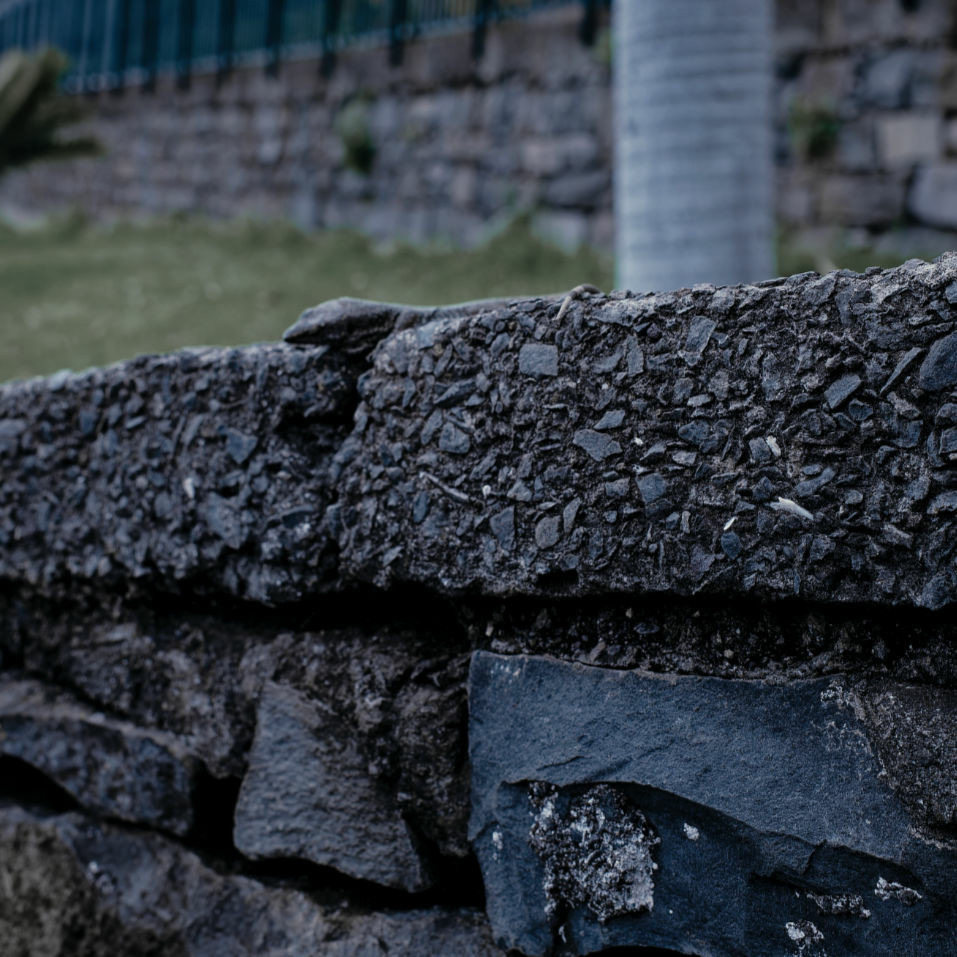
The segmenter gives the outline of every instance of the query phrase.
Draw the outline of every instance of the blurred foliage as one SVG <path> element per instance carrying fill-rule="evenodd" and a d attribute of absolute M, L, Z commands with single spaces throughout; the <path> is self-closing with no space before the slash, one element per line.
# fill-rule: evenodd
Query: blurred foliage
<path fill-rule="evenodd" d="M 376 153 L 376 148 L 370 125 L 368 100 L 363 97 L 357 97 L 346 104 L 337 115 L 334 121 L 334 130 L 339 137 L 344 149 L 344 162 L 347 168 L 366 176 L 371 172 Z"/>
<path fill-rule="evenodd" d="M 77 98 L 60 94 L 58 87 L 59 79 L 68 64 L 65 56 L 55 49 L 47 48 L 31 55 L 19 50 L 11 50 L 0 56 L 0 176 L 6 169 L 40 159 L 66 158 L 97 151 L 96 141 L 89 137 L 61 138 L 62 128 L 82 119 L 82 112 Z"/>
<path fill-rule="evenodd" d="M 158 220 L 147 224 L 94 227 L 73 216 L 29 231 L 0 226 L 0 288 L 3 292 L 0 380 L 103 364 L 145 352 L 163 352 L 190 345 L 228 345 L 278 339 L 305 307 L 342 295 L 425 304 L 440 304 L 487 296 L 554 293 L 586 281 L 610 289 L 612 282 L 612 261 L 588 250 L 565 254 L 532 235 L 526 220 L 514 222 L 479 248 L 468 251 L 448 247 L 414 248 L 403 243 L 377 249 L 371 241 L 348 231 L 305 234 L 288 225 L 241 222 L 223 225 L 184 220 Z"/>
<path fill-rule="evenodd" d="M 787 128 L 792 149 L 801 157 L 807 160 L 827 158 L 835 151 L 840 130 L 840 122 L 834 106 L 827 102 L 815 102 L 799 97 L 792 103 L 788 113 Z"/>

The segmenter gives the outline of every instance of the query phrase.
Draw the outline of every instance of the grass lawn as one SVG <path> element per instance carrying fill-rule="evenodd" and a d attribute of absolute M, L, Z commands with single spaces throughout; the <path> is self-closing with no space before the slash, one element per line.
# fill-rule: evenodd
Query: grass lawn
<path fill-rule="evenodd" d="M 383 253 L 355 234 L 336 232 L 305 235 L 288 226 L 247 223 L 216 225 L 202 222 L 158 221 L 146 225 L 126 224 L 107 229 L 66 222 L 22 232 L 0 226 L 0 311 L 4 347 L 0 353 L 0 381 L 102 364 L 148 352 L 165 352 L 189 345 L 231 345 L 278 339 L 305 307 L 341 295 L 424 304 L 445 303 L 480 297 L 558 292 L 586 281 L 608 290 L 614 285 L 611 260 L 589 251 L 566 254 L 534 237 L 526 225 L 517 222 L 477 251 L 415 249 L 400 244 Z M 780 273 L 799 272 L 821 264 L 810 253 L 784 243 L 779 251 Z M 829 254 L 838 266 L 890 265 L 907 257 L 870 256 L 866 250 Z"/>
<path fill-rule="evenodd" d="M 612 263 L 594 253 L 565 254 L 538 240 L 517 224 L 480 249 L 466 253 L 449 250 L 422 251 L 399 245 L 386 252 L 376 252 L 367 240 L 344 231 L 305 235 L 287 226 L 243 223 L 221 226 L 206 223 L 161 221 L 146 225 L 125 224 L 108 229 L 62 224 L 24 232 L 0 227 L 0 297 L 4 347 L 0 353 L 0 381 L 72 368 L 77 370 L 148 352 L 165 352 L 189 345 L 231 345 L 279 339 L 304 308 L 340 295 L 423 304 L 438 304 L 488 296 L 558 292 L 585 281 L 611 289 Z"/>

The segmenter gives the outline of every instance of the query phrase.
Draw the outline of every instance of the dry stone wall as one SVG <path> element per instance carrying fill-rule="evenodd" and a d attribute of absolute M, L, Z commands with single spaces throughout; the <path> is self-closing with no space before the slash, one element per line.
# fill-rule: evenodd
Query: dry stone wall
<path fill-rule="evenodd" d="M 524 299 L 421 312 L 341 301 L 307 313 L 282 344 L 144 357 L 105 369 L 0 385 L 0 939 L 9 954 L 219 953 L 583 954 L 630 946 L 649 954 L 945 955 L 954 951 L 957 847 L 957 443 L 957 255 L 883 272 L 808 274 L 742 287 L 698 286 L 665 294 L 576 292 L 570 299 Z"/>
<path fill-rule="evenodd" d="M 28 214 L 75 206 L 98 218 L 184 212 L 227 218 L 240 214 L 292 220 L 305 228 L 350 226 L 379 239 L 478 241 L 505 218 L 532 208 L 538 228 L 568 247 L 585 241 L 608 249 L 612 243 L 610 48 L 607 33 L 590 49 L 579 41 L 580 5 L 491 26 L 483 59 L 472 61 L 468 32 L 424 38 L 408 44 L 402 66 L 390 69 L 384 48 L 343 51 L 331 79 L 321 77 L 315 61 L 287 62 L 276 80 L 255 69 L 240 70 L 219 86 L 211 76 L 196 75 L 188 91 L 176 89 L 173 77 L 161 77 L 154 95 L 136 90 L 90 97 L 91 130 L 106 146 L 105 157 L 33 168 L 5 177 L 0 189 L 0 209 Z M 796 229 L 847 228 L 916 250 L 949 248 L 943 233 L 957 232 L 957 24 L 950 0 L 778 0 L 775 63 L 779 221 Z"/>

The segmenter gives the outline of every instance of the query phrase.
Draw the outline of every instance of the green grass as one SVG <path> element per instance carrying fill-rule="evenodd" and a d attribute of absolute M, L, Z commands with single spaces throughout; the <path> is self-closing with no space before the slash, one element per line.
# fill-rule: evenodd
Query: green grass
<path fill-rule="evenodd" d="M 416 249 L 400 244 L 385 252 L 375 250 L 368 240 L 346 231 L 306 235 L 284 224 L 235 223 L 228 225 L 164 220 L 105 228 L 64 221 L 25 231 L 0 226 L 0 316 L 4 343 L 0 355 L 0 381 L 70 368 L 77 370 L 149 352 L 164 352 L 191 345 L 232 345 L 279 339 L 305 307 L 341 295 L 424 304 L 439 304 L 487 296 L 553 293 L 587 281 L 607 290 L 614 286 L 611 259 L 587 250 L 566 254 L 535 237 L 525 221 L 517 221 L 477 250 Z M 835 248 L 820 252 L 783 237 L 779 245 L 779 273 L 784 274 L 840 266 L 895 265 L 907 256 L 879 255 L 868 249 Z"/>
<path fill-rule="evenodd" d="M 345 231 L 306 235 L 284 224 L 235 223 L 224 227 L 200 222 L 158 221 L 146 225 L 126 224 L 107 229 L 63 221 L 25 232 L 0 227 L 0 321 L 3 325 L 3 348 L 0 352 L 0 381 L 102 364 L 148 352 L 164 352 L 191 345 L 232 345 L 279 339 L 302 310 L 321 301 L 343 295 L 420 304 L 439 304 L 486 296 L 553 293 L 587 281 L 606 289 L 612 286 L 611 262 L 593 252 L 563 253 L 533 236 L 525 224 L 515 223 L 482 248 L 468 252 L 445 249 L 421 250 L 398 244 L 386 252 L 376 252 L 368 240 Z"/>

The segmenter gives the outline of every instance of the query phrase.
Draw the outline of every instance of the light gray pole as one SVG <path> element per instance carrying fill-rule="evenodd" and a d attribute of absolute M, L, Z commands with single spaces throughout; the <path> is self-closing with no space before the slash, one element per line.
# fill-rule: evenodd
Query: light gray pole
<path fill-rule="evenodd" d="M 615 184 L 617 286 L 634 290 L 673 289 L 701 282 L 728 283 L 760 280 L 774 274 L 773 231 L 772 81 L 773 0 L 619 0 L 614 4 Z"/>

